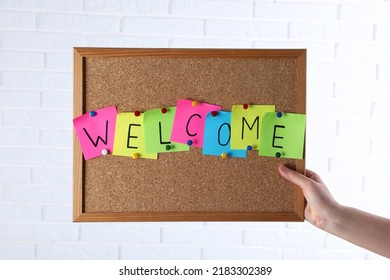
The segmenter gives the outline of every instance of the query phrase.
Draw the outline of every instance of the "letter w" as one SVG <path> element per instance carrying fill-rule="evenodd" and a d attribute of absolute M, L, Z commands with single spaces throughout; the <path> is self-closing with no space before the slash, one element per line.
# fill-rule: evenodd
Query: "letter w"
<path fill-rule="evenodd" d="M 106 125 L 105 140 L 99 136 L 97 138 L 95 142 L 89 134 L 88 132 L 84 127 L 83 129 L 87 136 L 94 146 L 96 148 L 98 145 L 100 139 L 105 145 L 107 145 L 108 131 L 108 120 L 106 120 Z"/>

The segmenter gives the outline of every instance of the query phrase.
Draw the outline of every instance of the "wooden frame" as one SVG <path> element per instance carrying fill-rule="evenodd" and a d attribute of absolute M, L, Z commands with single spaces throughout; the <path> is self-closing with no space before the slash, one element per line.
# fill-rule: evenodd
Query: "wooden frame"
<path fill-rule="evenodd" d="M 189 59 L 193 58 L 242 59 L 287 59 L 292 61 L 296 68 L 294 80 L 295 90 L 296 113 L 306 113 L 306 50 L 229 50 L 207 49 L 129 49 L 87 48 L 74 48 L 74 118 L 87 112 L 87 102 L 86 91 L 88 87 L 86 83 L 86 72 L 88 65 L 88 59 L 95 58 L 131 58 L 135 57 L 162 58 L 178 58 Z M 150 212 L 134 212 L 86 211 L 86 202 L 85 187 L 88 182 L 85 177 L 86 163 L 83 158 L 80 146 L 74 132 L 73 141 L 73 221 L 78 222 L 151 221 L 303 221 L 305 201 L 299 186 L 292 186 L 294 198 L 292 208 L 288 211 L 269 212 L 265 211 L 225 211 L 171 212 L 167 211 L 161 212 L 156 211 Z M 286 161 L 279 162 L 292 165 L 301 173 L 305 173 L 305 160 Z"/>

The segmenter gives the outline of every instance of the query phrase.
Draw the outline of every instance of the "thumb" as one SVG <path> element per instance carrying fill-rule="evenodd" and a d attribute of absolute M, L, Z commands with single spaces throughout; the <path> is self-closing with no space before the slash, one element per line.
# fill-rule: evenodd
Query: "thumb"
<path fill-rule="evenodd" d="M 279 173 L 286 179 L 294 184 L 299 186 L 302 188 L 304 188 L 307 183 L 309 179 L 304 175 L 294 170 L 290 169 L 283 165 L 280 165 L 279 168 Z"/>

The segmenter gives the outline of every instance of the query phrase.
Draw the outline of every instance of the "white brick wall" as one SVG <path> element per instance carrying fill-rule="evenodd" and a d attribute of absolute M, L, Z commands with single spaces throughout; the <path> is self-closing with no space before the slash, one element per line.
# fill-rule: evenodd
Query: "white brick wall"
<path fill-rule="evenodd" d="M 308 97 L 307 166 L 320 173 L 337 199 L 341 202 L 385 216 L 390 216 L 389 150 L 390 128 L 389 114 L 390 100 L 390 0 L 298 0 L 275 1 L 264 0 L 45 0 L 28 1 L 0 0 L 0 259 L 378 259 L 376 255 L 321 231 L 306 223 L 146 223 L 76 224 L 71 223 L 72 107 L 72 46 L 121 47 L 275 48 L 308 48 Z"/>

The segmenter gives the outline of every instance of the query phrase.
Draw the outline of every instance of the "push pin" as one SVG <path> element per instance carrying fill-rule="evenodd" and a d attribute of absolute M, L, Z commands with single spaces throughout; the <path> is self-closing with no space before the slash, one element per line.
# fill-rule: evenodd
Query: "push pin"
<path fill-rule="evenodd" d="M 221 156 L 223 159 L 227 158 L 227 155 L 224 151 L 221 155 Z"/>
<path fill-rule="evenodd" d="M 101 151 L 102 155 L 106 156 L 108 153 L 109 152 L 105 149 L 104 149 Z"/>
<path fill-rule="evenodd" d="M 166 145 L 165 149 L 168 151 L 172 149 L 172 146 L 170 145 Z"/>
<path fill-rule="evenodd" d="M 282 154 L 280 152 L 276 152 L 275 156 L 278 158 L 280 158 Z"/>
<path fill-rule="evenodd" d="M 214 118 L 215 117 L 218 115 L 218 112 L 216 111 L 212 111 L 211 114 Z"/>
<path fill-rule="evenodd" d="M 139 154 L 138 153 L 134 153 L 133 155 L 133 159 L 138 159 L 139 158 Z"/>
<path fill-rule="evenodd" d="M 197 101 L 192 101 L 192 106 L 195 107 L 199 105 L 199 102 Z"/>
<path fill-rule="evenodd" d="M 97 115 L 98 114 L 94 111 L 90 111 L 89 114 L 90 117 L 93 117 Z"/>
<path fill-rule="evenodd" d="M 281 118 L 283 114 L 281 113 L 283 112 L 277 112 L 276 114 L 277 118 Z"/>
<path fill-rule="evenodd" d="M 250 145 L 248 145 L 247 148 L 248 151 L 250 151 L 254 148 Z"/>
<path fill-rule="evenodd" d="M 167 112 L 167 110 L 164 106 L 161 110 L 162 114 L 166 114 Z"/>
<path fill-rule="evenodd" d="M 244 110 L 248 109 L 249 105 L 248 107 L 248 104 L 245 103 L 242 105 Z"/>
<path fill-rule="evenodd" d="M 193 141 L 192 140 L 188 140 L 187 143 L 188 147 L 189 146 L 193 145 Z"/>
<path fill-rule="evenodd" d="M 136 117 L 140 116 L 140 112 L 139 111 L 135 111 L 134 114 Z"/>

